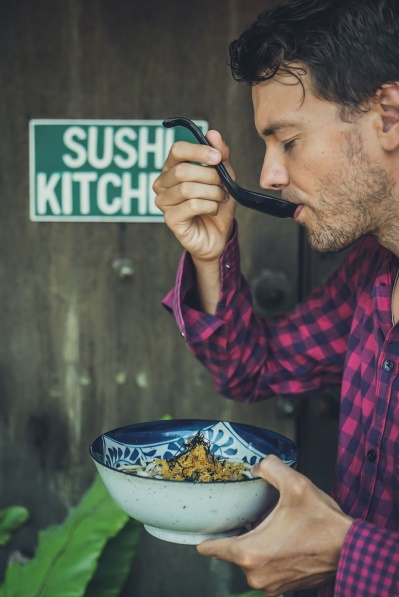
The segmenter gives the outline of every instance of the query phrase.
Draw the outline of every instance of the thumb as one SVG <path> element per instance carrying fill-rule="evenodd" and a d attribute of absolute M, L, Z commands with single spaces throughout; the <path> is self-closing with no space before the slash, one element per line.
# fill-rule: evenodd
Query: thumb
<path fill-rule="evenodd" d="M 284 463 L 281 459 L 274 455 L 269 455 L 251 468 L 251 472 L 254 477 L 260 477 L 267 481 L 281 492 L 286 487 L 292 484 L 294 478 L 298 475 L 301 475 Z"/>

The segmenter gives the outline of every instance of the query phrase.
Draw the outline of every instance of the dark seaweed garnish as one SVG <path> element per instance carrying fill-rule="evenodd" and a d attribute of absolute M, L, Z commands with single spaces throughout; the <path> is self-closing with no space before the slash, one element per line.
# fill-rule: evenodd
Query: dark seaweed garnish
<path fill-rule="evenodd" d="M 217 459 L 211 452 L 211 443 L 206 439 L 199 429 L 198 432 L 192 437 L 185 441 L 176 454 L 176 455 L 171 458 L 166 460 L 170 471 L 176 464 L 183 470 L 184 464 L 180 461 L 184 459 L 184 457 L 189 455 L 196 447 L 201 446 L 204 448 L 207 457 L 212 460 L 214 465 Z M 198 481 L 202 473 L 196 472 L 188 476 L 182 470 L 182 474 L 185 480 L 190 481 Z"/>

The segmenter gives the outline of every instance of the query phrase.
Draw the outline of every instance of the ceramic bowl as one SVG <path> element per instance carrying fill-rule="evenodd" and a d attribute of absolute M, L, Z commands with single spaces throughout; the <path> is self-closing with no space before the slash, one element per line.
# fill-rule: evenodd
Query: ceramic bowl
<path fill-rule="evenodd" d="M 199 430 L 211 446 L 211 451 L 217 458 L 239 460 L 253 465 L 269 454 L 275 454 L 291 467 L 295 467 L 298 460 L 298 452 L 294 443 L 281 435 L 266 429 L 242 424 L 208 420 L 161 420 L 130 425 L 107 432 L 97 438 L 90 447 L 90 454 L 109 493 L 117 505 L 132 517 L 141 522 L 149 533 L 160 539 L 181 544 L 197 544 L 207 539 L 238 535 L 243 527 L 258 519 L 276 503 L 278 496 L 277 490 L 261 478 L 248 478 L 238 481 L 200 483 L 196 482 L 167 480 L 129 475 L 121 470 L 122 466 L 139 464 L 144 460 L 159 458 L 171 458 L 184 446 L 184 442 L 195 435 Z"/>

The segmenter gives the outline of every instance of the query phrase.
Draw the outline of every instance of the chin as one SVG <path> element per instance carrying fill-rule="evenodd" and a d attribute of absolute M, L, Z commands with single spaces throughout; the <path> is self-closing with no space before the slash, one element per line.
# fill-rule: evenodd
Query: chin
<path fill-rule="evenodd" d="M 362 235 L 354 233 L 353 231 L 346 231 L 338 229 L 324 228 L 313 229 L 308 226 L 304 225 L 306 230 L 308 241 L 311 247 L 317 251 L 323 253 L 338 253 L 346 249 L 359 239 Z"/>

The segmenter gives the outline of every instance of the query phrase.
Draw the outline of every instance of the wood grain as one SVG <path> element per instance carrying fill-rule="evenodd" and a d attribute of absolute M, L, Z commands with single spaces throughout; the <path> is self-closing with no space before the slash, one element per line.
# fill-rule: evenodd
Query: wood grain
<path fill-rule="evenodd" d="M 263 425 L 295 437 L 295 422 L 277 417 L 274 401 L 253 406 L 234 404 L 217 395 L 204 368 L 192 358 L 173 321 L 159 303 L 173 284 L 181 249 L 164 224 L 38 223 L 29 222 L 28 125 L 30 118 L 155 119 L 178 115 L 208 120 L 211 127 L 219 128 L 231 148 L 240 182 L 256 189 L 262 153 L 253 125 L 250 90 L 232 82 L 227 64 L 227 45 L 269 2 L 154 0 L 147 2 L 135 0 L 61 0 L 55 3 L 50 0 L 5 0 L 0 28 L 2 97 L 0 111 L 2 137 L 0 177 L 1 215 L 0 253 L 1 334 L 0 355 L 0 507 L 19 503 L 30 509 L 31 521 L 0 554 L 1 575 L 10 551 L 18 549 L 32 555 L 38 530 L 60 521 L 93 479 L 94 469 L 87 452 L 92 439 L 108 429 L 135 422 L 160 418 L 167 413 L 176 418 L 194 417 L 227 419 Z M 246 589 L 246 584 L 239 571 L 227 565 L 202 559 L 190 548 L 166 544 L 144 534 L 126 593 L 138 596 L 182 595 L 219 597 Z M 251 282 L 264 268 L 284 272 L 292 279 L 298 267 L 297 231 L 291 222 L 281 222 L 253 212 L 238 211 L 244 271 Z M 119 258 L 129 258 L 135 267 L 133 277 L 120 280 L 111 264 Z"/>

